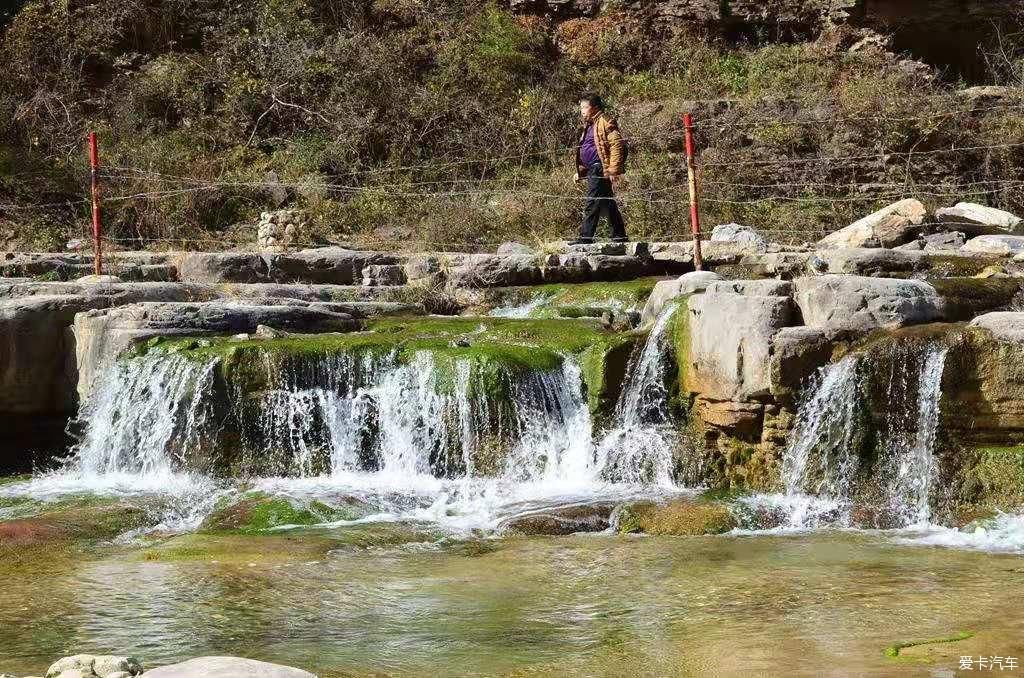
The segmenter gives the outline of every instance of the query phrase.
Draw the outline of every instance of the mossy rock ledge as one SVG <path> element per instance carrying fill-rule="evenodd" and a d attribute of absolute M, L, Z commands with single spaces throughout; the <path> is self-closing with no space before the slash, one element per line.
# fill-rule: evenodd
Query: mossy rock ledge
<path fill-rule="evenodd" d="M 617 530 L 623 534 L 638 533 L 661 536 L 690 536 L 723 534 L 730 531 L 738 526 L 737 520 L 727 505 L 721 502 L 703 501 L 688 498 L 674 500 L 664 503 L 648 501 L 624 505 L 619 509 L 617 517 Z"/>

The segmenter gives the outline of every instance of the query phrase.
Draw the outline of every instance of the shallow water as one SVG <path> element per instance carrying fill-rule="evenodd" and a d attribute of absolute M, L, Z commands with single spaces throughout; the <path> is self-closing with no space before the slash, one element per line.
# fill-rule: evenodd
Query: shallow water
<path fill-rule="evenodd" d="M 74 651 L 129 652 L 154 665 L 204 654 L 228 653 L 304 667 L 327 677 L 347 675 L 589 675 L 593 676 L 782 675 L 953 675 L 960 655 L 1024 656 L 1024 626 L 1017 602 L 1024 596 L 1024 561 L 1013 555 L 904 544 L 900 535 L 847 532 L 808 532 L 799 534 L 689 538 L 623 537 L 604 534 L 555 538 L 507 538 L 367 549 L 341 548 L 308 560 L 299 548 L 275 558 L 234 558 L 219 562 L 146 560 L 138 547 L 120 546 L 34 568 L 2 568 L 0 603 L 6 622 L 0 632 L 0 670 L 39 673 L 55 658 Z M 885 657 L 882 650 L 895 642 L 951 636 L 965 630 L 977 634 L 968 640 L 909 649 L 900 660 Z M 288 533 L 310 541 L 331 531 L 305 530 Z"/>

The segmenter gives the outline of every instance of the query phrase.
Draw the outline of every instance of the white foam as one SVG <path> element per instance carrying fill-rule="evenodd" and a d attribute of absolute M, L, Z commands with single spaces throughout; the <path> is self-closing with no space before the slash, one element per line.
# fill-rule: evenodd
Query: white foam
<path fill-rule="evenodd" d="M 969 526 L 966 530 L 932 525 L 926 528 L 924 532 L 899 539 L 900 543 L 958 548 L 995 552 L 1024 553 L 1024 514 L 1001 514 L 978 525 Z"/>

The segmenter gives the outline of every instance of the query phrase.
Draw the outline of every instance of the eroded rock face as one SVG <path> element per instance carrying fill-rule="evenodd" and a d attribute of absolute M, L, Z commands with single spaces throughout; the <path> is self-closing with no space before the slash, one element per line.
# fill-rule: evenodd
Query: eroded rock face
<path fill-rule="evenodd" d="M 68 331 L 77 313 L 109 306 L 109 299 L 100 296 L 71 295 L 67 296 L 37 296 L 0 302 L 0 412 L 32 414 L 41 413 L 73 412 L 75 387 L 77 376 L 74 361 L 68 358 L 74 354 L 74 338 Z"/>
<path fill-rule="evenodd" d="M 818 242 L 818 247 L 826 248 L 894 247 L 916 239 L 921 233 L 923 223 L 927 214 L 925 206 L 917 199 L 906 199 L 893 204 L 863 218 L 852 224 L 829 235 Z"/>
<path fill-rule="evenodd" d="M 825 329 L 810 327 L 790 327 L 782 329 L 775 337 L 772 346 L 770 363 L 771 393 L 777 402 L 794 407 L 803 388 L 820 367 L 829 363 L 835 344 Z"/>
<path fill-rule="evenodd" d="M 794 308 L 789 295 L 789 283 L 784 281 L 761 280 L 757 281 L 735 281 L 711 283 L 703 295 L 693 296 L 689 301 L 691 346 L 687 369 L 688 389 L 706 399 L 725 401 L 741 401 L 770 394 L 770 377 L 768 362 L 772 340 L 781 329 L 794 324 Z"/>
<path fill-rule="evenodd" d="M 1024 312 L 996 312 L 980 316 L 970 323 L 967 330 L 953 340 L 947 359 L 943 387 L 944 402 L 952 405 L 942 407 L 943 424 L 963 443 L 1004 445 L 1024 442 Z"/>
<path fill-rule="evenodd" d="M 295 668 L 248 659 L 233 657 L 203 657 L 147 671 L 144 675 L 154 678 L 317 678 L 314 674 Z"/>
<path fill-rule="evenodd" d="M 936 321 L 942 318 L 943 301 L 934 287 L 922 281 L 854 276 L 825 275 L 794 280 L 795 296 L 806 326 L 834 331 L 845 330 L 864 332 L 879 328 L 891 328 Z"/>

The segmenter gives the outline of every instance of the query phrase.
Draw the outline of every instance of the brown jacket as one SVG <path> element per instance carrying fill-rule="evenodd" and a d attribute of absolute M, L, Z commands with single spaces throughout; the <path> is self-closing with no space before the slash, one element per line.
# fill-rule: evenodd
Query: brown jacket
<path fill-rule="evenodd" d="M 623 165 L 624 141 L 615 120 L 611 118 L 604 112 L 600 112 L 593 121 L 595 133 L 595 146 L 606 176 L 622 175 L 625 169 Z M 583 177 L 588 169 L 582 165 L 580 158 L 580 149 L 588 128 L 584 127 L 580 135 L 576 148 L 575 161 L 578 173 Z"/>

